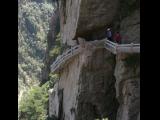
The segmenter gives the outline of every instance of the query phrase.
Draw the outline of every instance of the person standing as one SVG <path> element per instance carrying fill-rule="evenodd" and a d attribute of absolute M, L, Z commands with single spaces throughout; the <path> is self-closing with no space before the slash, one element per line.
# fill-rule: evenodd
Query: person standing
<path fill-rule="evenodd" d="M 116 33 L 113 38 L 118 44 L 121 44 L 121 38 L 122 38 L 119 32 L 116 32 Z"/>
<path fill-rule="evenodd" d="M 107 31 L 107 36 L 108 40 L 112 41 L 112 33 L 110 28 L 108 28 Z"/>

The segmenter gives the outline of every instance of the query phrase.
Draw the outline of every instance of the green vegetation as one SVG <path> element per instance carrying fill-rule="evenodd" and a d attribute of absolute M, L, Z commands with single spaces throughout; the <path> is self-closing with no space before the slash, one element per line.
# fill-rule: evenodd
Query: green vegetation
<path fill-rule="evenodd" d="M 45 120 L 47 116 L 46 117 L 47 113 L 47 109 L 48 97 L 48 91 L 49 83 L 47 83 L 42 86 L 43 87 L 35 86 L 31 87 L 31 89 L 27 91 L 27 92 L 20 102 L 20 108 L 19 106 L 20 112 L 19 118 L 22 120 Z"/>
<path fill-rule="evenodd" d="M 49 82 L 48 80 L 49 84 L 49 88 L 53 88 L 56 81 L 58 80 L 59 76 L 58 74 L 51 74 L 50 72 L 49 77 Z"/>
<path fill-rule="evenodd" d="M 53 11 L 54 10 L 52 5 L 46 2 L 42 3 L 30 2 L 27 2 L 23 3 L 19 3 L 19 8 L 18 6 L 19 11 L 18 16 L 18 68 L 19 72 L 18 76 L 19 84 L 19 91 L 21 88 L 21 86 L 30 85 L 32 85 L 34 80 L 35 83 L 36 81 L 37 83 L 41 76 L 41 70 L 43 66 L 43 60 L 45 53 L 47 43 L 46 42 L 47 38 L 47 34 L 49 27 L 49 21 Z"/>
<path fill-rule="evenodd" d="M 47 44 L 47 36 L 49 29 L 49 25 L 51 17 L 53 13 L 54 9 L 53 5 L 51 4 L 51 0 L 34 0 L 28 1 L 24 0 L 20 0 L 19 2 L 18 0 L 18 119 L 21 120 L 44 120 L 47 118 L 48 102 L 48 90 L 53 87 L 55 82 L 58 78 L 58 75 L 54 75 L 52 74 L 49 76 L 50 80 L 40 87 L 39 82 L 41 78 L 41 73 L 44 66 L 43 60 L 45 56 Z M 60 36 L 61 35 L 57 36 L 57 40 L 55 48 L 53 49 L 55 52 L 51 54 L 52 56 L 57 55 L 59 54 L 60 48 Z"/>
<path fill-rule="evenodd" d="M 58 78 L 58 75 L 54 74 L 55 75 L 51 74 L 50 75 L 50 81 L 47 82 L 40 87 L 38 86 L 33 86 L 24 94 L 22 99 L 21 100 L 19 104 L 19 119 L 22 120 L 43 120 L 47 119 L 48 102 L 48 90 L 53 87 Z"/>
<path fill-rule="evenodd" d="M 56 120 L 56 118 L 54 117 L 49 118 L 47 115 L 48 105 L 48 91 L 49 89 L 54 87 L 55 82 L 58 80 L 59 76 L 58 74 L 54 74 L 50 73 L 49 76 L 49 81 L 48 81 L 44 84 L 41 87 L 35 84 L 30 85 L 30 88 L 23 93 L 23 99 L 22 97 L 19 103 L 19 120 L 46 120 L 44 119 L 51 120 Z M 52 50 L 57 52 L 50 52 L 51 56 L 54 57 L 59 55 L 61 51 L 60 36 L 60 34 L 57 35 L 55 46 Z M 27 65 L 23 64 L 25 65 L 20 65 L 26 67 Z M 30 81 L 33 82 L 33 80 Z"/>
<path fill-rule="evenodd" d="M 61 38 L 60 33 L 56 36 L 56 40 L 54 48 L 49 51 L 49 55 L 50 57 L 57 56 L 60 54 L 61 54 L 62 50 L 61 42 Z"/>
<path fill-rule="evenodd" d="M 27 89 L 26 90 L 30 88 L 30 86 L 38 84 L 41 77 L 41 72 L 43 65 L 44 67 L 43 61 L 46 49 L 47 43 L 47 35 L 49 27 L 49 21 L 52 15 L 54 9 L 51 3 L 48 3 L 49 0 L 43 0 L 38 2 L 38 3 L 34 1 L 34 0 L 30 2 L 31 1 L 20 0 L 22 1 L 18 1 L 18 92 L 19 94 L 21 90 Z"/>

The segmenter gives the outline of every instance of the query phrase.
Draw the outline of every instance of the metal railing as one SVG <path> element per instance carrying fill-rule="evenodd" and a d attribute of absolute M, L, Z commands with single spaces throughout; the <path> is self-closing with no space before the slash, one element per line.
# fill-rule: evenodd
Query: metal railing
<path fill-rule="evenodd" d="M 72 48 L 68 50 L 61 55 L 58 56 L 56 60 L 55 60 L 51 66 L 51 71 L 56 73 L 57 72 L 62 68 L 63 68 L 64 64 L 70 59 L 74 56 L 80 53 L 83 48 L 81 47 L 84 45 L 80 46 L 82 45 L 77 45 L 73 47 L 70 47 Z M 87 48 L 87 44 L 91 44 L 93 46 L 91 47 L 98 48 L 104 48 L 104 41 L 106 40 L 102 40 L 98 41 L 100 40 L 96 40 L 94 41 L 86 42 L 84 46 L 86 45 Z"/>
<path fill-rule="evenodd" d="M 132 44 L 134 43 L 128 44 L 118 44 L 110 41 L 106 39 L 102 39 L 104 40 L 97 41 L 97 40 L 89 42 L 87 43 L 91 43 L 95 48 L 105 48 L 111 52 L 115 54 L 120 53 L 140 53 L 140 44 Z M 63 69 L 63 65 L 70 59 L 81 52 L 81 48 L 82 49 L 80 45 L 75 45 L 77 46 L 72 47 L 61 55 L 58 56 L 51 66 L 51 71 L 54 72 L 58 72 L 62 67 Z"/>
<path fill-rule="evenodd" d="M 52 72 L 56 72 L 57 69 L 58 71 L 59 67 L 60 69 L 62 65 L 70 58 L 76 55 L 80 52 L 80 45 L 76 45 L 78 46 L 70 47 L 72 48 L 68 50 L 61 55 L 58 56 L 56 60 L 55 60 L 51 66 L 51 70 Z"/>
<path fill-rule="evenodd" d="M 135 43 L 127 44 L 119 44 L 112 42 L 108 40 L 106 40 L 105 43 L 105 48 L 111 52 L 115 54 L 120 53 L 140 53 L 140 44 L 133 44 Z"/>

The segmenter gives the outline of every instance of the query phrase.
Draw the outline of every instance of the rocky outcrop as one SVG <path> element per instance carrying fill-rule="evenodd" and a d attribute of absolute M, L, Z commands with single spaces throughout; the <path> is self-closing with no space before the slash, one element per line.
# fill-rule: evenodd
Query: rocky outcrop
<path fill-rule="evenodd" d="M 122 43 L 132 43 L 130 42 L 135 43 L 140 43 L 140 12 L 141 11 L 137 10 L 135 11 L 134 12 L 134 13 L 127 17 L 122 20 L 120 26 L 120 32 L 122 36 Z"/>
<path fill-rule="evenodd" d="M 114 74 L 115 60 L 115 56 L 108 52 L 104 49 L 100 49 L 96 50 L 86 48 L 83 53 L 74 58 L 71 63 L 67 65 L 60 74 L 61 77 L 60 77 L 58 89 L 63 89 L 63 119 L 66 120 L 92 120 L 96 118 L 100 118 L 107 117 L 114 119 L 116 116 L 117 109 L 118 107 L 118 103 L 116 99 L 116 91 L 114 86 L 115 84 L 115 79 L 113 75 Z"/>
<path fill-rule="evenodd" d="M 62 104 L 60 108 L 58 108 L 62 110 L 57 114 L 57 110 L 55 115 L 61 120 L 90 120 L 106 118 L 110 120 L 140 120 L 140 67 L 139 54 L 119 54 L 116 56 L 111 53 L 107 50 L 103 48 L 95 49 L 87 45 L 82 52 L 71 59 L 68 64 L 64 66 L 60 73 L 60 79 L 58 82 L 58 90 L 63 90 L 63 100 L 58 102 Z M 69 45 L 73 45 L 77 44 L 75 40 L 80 37 L 85 38 L 86 41 L 99 40 L 105 36 L 105 27 L 112 25 L 114 31 L 118 30 L 122 35 L 122 43 L 129 43 L 131 42 L 136 43 L 140 43 L 140 18 L 139 11 L 137 3 L 138 0 L 105 0 L 101 1 L 95 0 L 60 0 L 59 3 L 60 17 L 61 31 L 63 43 L 67 43 Z M 127 6 L 131 7 L 125 14 L 126 8 L 123 8 Z M 51 99 L 50 102 L 55 100 L 56 98 Z M 116 16 L 117 13 L 121 16 Z M 51 114 L 54 114 L 53 110 Z M 135 5 L 136 3 L 136 7 L 133 7 Z"/>
<path fill-rule="evenodd" d="M 58 95 L 58 84 L 55 84 L 53 89 L 50 89 L 49 92 L 49 102 L 50 100 L 49 105 L 49 116 L 53 116 L 53 115 L 58 117 L 59 107 L 60 101 Z"/>
<path fill-rule="evenodd" d="M 101 49 L 94 50 L 87 47 L 82 53 L 73 58 L 61 72 L 60 75 L 60 79 L 58 83 L 58 87 L 57 91 L 64 89 L 63 90 L 63 101 L 56 101 L 57 97 L 52 98 L 50 101 L 57 105 L 60 103 L 62 104 L 61 109 L 64 110 L 57 114 L 58 109 L 54 114 L 53 110 L 57 107 L 51 107 L 50 112 L 55 115 L 61 114 L 61 116 L 56 116 L 66 120 L 92 120 L 97 118 L 101 119 L 102 118 L 109 118 L 109 120 L 138 120 L 140 113 L 140 73 L 139 54 L 119 54 L 115 57 L 113 54 L 106 50 L 101 48 Z"/>
<path fill-rule="evenodd" d="M 52 119 L 54 118 L 56 120 L 56 119 L 60 119 L 62 115 L 61 116 L 62 112 L 62 108 L 63 96 L 63 89 L 59 90 L 61 89 L 58 89 L 58 83 L 55 83 L 54 88 L 49 90 L 49 102 L 50 100 L 49 105 L 49 116 L 53 118 Z"/>
<path fill-rule="evenodd" d="M 105 0 L 101 1 L 97 0 L 61 0 L 59 6 L 60 4 L 60 17 L 61 31 L 63 42 L 63 43 L 67 43 L 69 45 L 74 45 L 77 43 L 73 40 L 75 40 L 79 37 L 82 37 L 88 40 L 103 39 L 101 38 L 105 37 L 105 32 L 107 27 L 112 27 L 114 32 L 119 30 L 123 37 L 122 42 L 124 43 L 128 43 L 132 42 L 135 43 L 139 43 L 140 41 L 140 21 L 139 0 Z"/>
<path fill-rule="evenodd" d="M 140 58 L 139 54 L 122 54 L 117 56 L 117 61 L 115 70 L 116 84 L 115 83 L 116 89 L 116 96 L 119 102 L 120 106 L 118 109 L 117 118 L 116 120 L 136 120 L 140 119 L 138 118 L 140 114 L 140 62 Z"/>
<path fill-rule="evenodd" d="M 61 28 L 62 38 L 64 43 L 67 42 L 67 44 L 71 45 L 74 44 L 74 39 L 77 39 L 77 37 L 83 37 L 87 39 L 92 39 L 93 35 L 97 37 L 102 34 L 102 32 L 107 26 L 111 24 L 113 19 L 116 14 L 117 8 L 118 8 L 119 0 L 102 0 L 104 1 L 96 0 L 61 0 L 60 3 L 60 16 L 61 20 L 60 25 L 61 23 Z"/>
<path fill-rule="evenodd" d="M 81 73 L 79 77 L 79 87 L 80 85 L 79 91 L 79 95 L 77 99 L 78 105 L 76 111 L 76 120 L 93 120 L 97 118 L 101 119 L 102 118 L 107 117 L 111 119 L 111 120 L 116 118 L 117 109 L 118 107 L 118 103 L 115 96 L 115 89 L 114 85 L 115 83 L 115 79 L 113 75 L 115 62 L 115 56 L 108 52 L 104 49 L 97 49 L 99 50 L 92 51 L 89 56 L 86 56 L 86 59 L 84 64 L 81 69 Z"/>

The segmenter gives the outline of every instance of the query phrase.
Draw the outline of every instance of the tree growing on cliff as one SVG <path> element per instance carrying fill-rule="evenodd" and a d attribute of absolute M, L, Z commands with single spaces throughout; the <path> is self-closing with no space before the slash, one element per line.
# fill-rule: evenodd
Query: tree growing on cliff
<path fill-rule="evenodd" d="M 41 86 L 32 86 L 24 95 L 22 99 L 19 104 L 20 104 L 19 107 L 19 120 L 45 120 L 49 117 L 47 117 L 48 104 L 48 90 L 53 87 L 58 78 L 59 77 L 55 74 L 50 74 L 50 80 L 44 84 L 40 87 Z"/>
<path fill-rule="evenodd" d="M 48 96 L 48 92 L 49 82 L 45 84 L 41 87 L 37 86 L 32 87 L 23 97 L 20 103 L 19 120 L 45 120 L 47 117 L 47 112 Z"/>
<path fill-rule="evenodd" d="M 44 60 L 44 66 L 42 70 L 42 72 L 41 85 L 42 85 L 49 80 L 50 68 L 50 66 L 56 58 L 58 56 L 55 54 L 60 54 L 57 52 L 59 52 L 60 40 L 57 40 L 61 37 L 59 36 L 57 37 L 58 34 L 60 30 L 59 14 L 59 11 L 57 7 L 56 10 L 55 10 L 53 15 L 51 19 L 49 33 L 48 31 L 47 43 L 47 47 Z M 55 50 L 56 48 L 56 46 L 58 46 L 57 50 Z M 54 52 L 53 50 L 54 48 Z"/>

